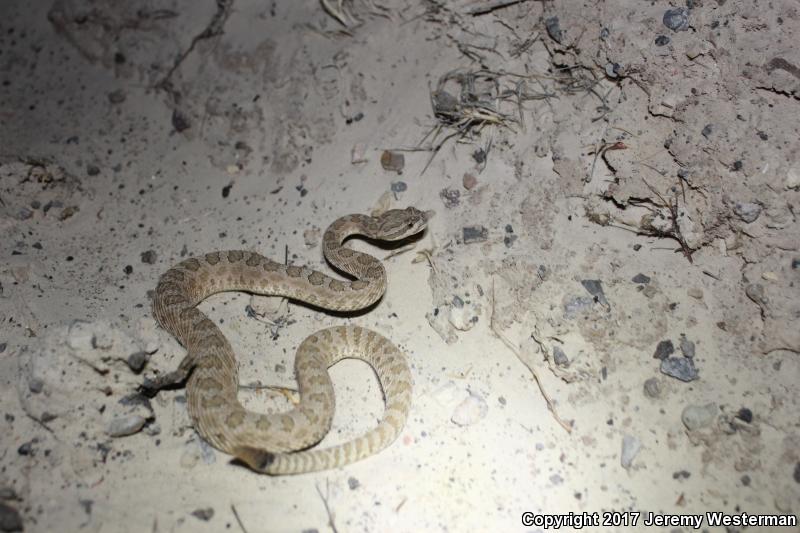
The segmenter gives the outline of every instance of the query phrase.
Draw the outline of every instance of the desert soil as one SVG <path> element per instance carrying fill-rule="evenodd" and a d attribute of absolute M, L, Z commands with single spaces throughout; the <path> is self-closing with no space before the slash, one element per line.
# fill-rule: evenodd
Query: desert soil
<path fill-rule="evenodd" d="M 211 1 L 13 0 L 4 2 L 0 28 L 0 387 L 0 528 L 4 531 L 232 531 L 263 532 L 544 531 L 521 523 L 522 513 L 642 512 L 800 514 L 800 331 L 800 7 L 795 1 L 711 0 L 628 2 L 355 0 L 343 2 Z M 182 258 L 215 250 L 246 248 L 289 263 L 329 270 L 321 255 L 320 234 L 337 216 L 411 205 L 436 212 L 424 236 L 396 254 L 359 241 L 352 245 L 386 259 L 390 288 L 376 309 L 347 318 L 271 298 L 225 292 L 200 305 L 222 328 L 238 354 L 246 406 L 263 411 L 287 409 L 293 400 L 293 350 L 311 331 L 350 322 L 378 330 L 407 352 L 415 381 L 411 416 L 399 440 L 378 455 L 334 471 L 275 478 L 254 474 L 207 445 L 192 429 L 182 387 L 143 397 L 141 383 L 176 368 L 185 351 L 153 321 L 149 299 L 160 275 Z M 382 410 L 381 390 L 367 364 L 346 360 L 331 369 L 338 399 L 334 427 L 321 445 L 346 441 L 374 425 Z M 690 531 L 689 525 L 645 530 Z"/>

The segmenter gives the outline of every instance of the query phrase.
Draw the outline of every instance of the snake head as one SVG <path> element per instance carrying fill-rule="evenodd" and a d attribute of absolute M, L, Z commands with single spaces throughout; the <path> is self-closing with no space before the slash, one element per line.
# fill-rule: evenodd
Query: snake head
<path fill-rule="evenodd" d="M 418 233 L 422 231 L 426 228 L 429 217 L 428 213 L 419 210 L 410 206 L 404 209 L 392 209 L 385 212 L 377 217 L 378 225 L 378 231 L 376 237 L 381 240 L 392 241 L 401 240 Z"/>

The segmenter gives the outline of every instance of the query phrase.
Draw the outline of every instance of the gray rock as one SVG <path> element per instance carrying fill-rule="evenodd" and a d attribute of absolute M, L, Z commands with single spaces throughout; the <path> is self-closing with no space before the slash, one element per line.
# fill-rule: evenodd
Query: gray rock
<path fill-rule="evenodd" d="M 631 279 L 634 283 L 643 284 L 649 284 L 651 280 L 652 279 L 648 276 L 641 273 L 640 273 L 635 276 Z"/>
<path fill-rule="evenodd" d="M 702 129 L 701 134 L 708 139 L 713 132 L 713 124 L 708 124 Z"/>
<path fill-rule="evenodd" d="M 561 43 L 563 38 L 563 32 L 560 28 L 560 24 L 558 16 L 553 16 L 545 19 L 545 27 L 548 34 L 552 39 L 558 43 Z"/>
<path fill-rule="evenodd" d="M 560 366 L 565 367 L 569 366 L 570 360 L 560 346 L 554 345 L 552 349 L 553 355 L 553 360 L 556 365 Z"/>
<path fill-rule="evenodd" d="M 356 478 L 352 476 L 348 478 L 348 486 L 350 490 L 354 490 L 358 488 L 360 484 L 359 480 Z"/>
<path fill-rule="evenodd" d="M 445 188 L 440 191 L 439 195 L 443 202 L 446 208 L 454 208 L 460 204 L 460 191 L 456 189 Z"/>
<path fill-rule="evenodd" d="M 564 311 L 565 317 L 569 319 L 573 318 L 578 314 L 590 310 L 594 303 L 594 299 L 587 297 L 575 297 L 564 303 Z"/>
<path fill-rule="evenodd" d="M 36 394 L 41 393 L 44 388 L 44 381 L 40 378 L 36 377 L 32 377 L 28 383 L 28 387 L 31 393 Z"/>
<path fill-rule="evenodd" d="M 767 297 L 766 297 L 764 288 L 761 284 L 756 283 L 752 284 L 748 284 L 745 288 L 745 294 L 755 303 L 762 307 L 767 305 L 768 301 Z"/>
<path fill-rule="evenodd" d="M 124 91 L 120 89 L 109 93 L 107 96 L 110 103 L 115 104 L 119 104 L 125 101 L 126 95 Z"/>
<path fill-rule="evenodd" d="M 139 415 L 133 414 L 116 418 L 109 423 L 106 432 L 110 437 L 122 437 L 134 434 L 140 431 L 146 422 L 145 418 Z"/>
<path fill-rule="evenodd" d="M 136 374 L 140 373 L 143 369 L 149 358 L 149 355 L 144 351 L 138 351 L 128 356 L 126 361 L 130 369 Z"/>
<path fill-rule="evenodd" d="M 0 502 L 0 531 L 7 532 L 18 532 L 23 531 L 23 524 L 22 519 L 17 509 L 6 504 L 7 503 Z"/>
<path fill-rule="evenodd" d="M 381 164 L 384 169 L 388 171 L 397 172 L 399 175 L 404 170 L 405 160 L 404 154 L 385 149 L 381 156 Z"/>
<path fill-rule="evenodd" d="M 148 251 L 142 252 L 140 256 L 142 263 L 149 264 L 153 265 L 156 261 L 157 255 L 155 251 L 151 250 L 146 250 Z"/>
<path fill-rule="evenodd" d="M 463 242 L 467 244 L 486 241 L 488 238 L 488 229 L 482 226 L 470 226 L 466 227 L 463 227 L 462 231 L 463 233 Z"/>
<path fill-rule="evenodd" d="M 675 352 L 674 346 L 671 340 L 664 340 L 659 342 L 652 358 L 663 360 Z"/>
<path fill-rule="evenodd" d="M 668 36 L 664 35 L 660 35 L 656 37 L 655 41 L 654 41 L 656 46 L 664 46 L 670 43 L 671 39 Z"/>
<path fill-rule="evenodd" d="M 689 358 L 693 358 L 695 354 L 695 346 L 694 342 L 690 341 L 682 334 L 679 345 L 681 351 L 684 356 Z"/>
<path fill-rule="evenodd" d="M 656 398 L 660 397 L 661 393 L 661 386 L 659 380 L 654 377 L 647 379 L 644 383 L 644 391 L 645 395 L 651 398 Z"/>
<path fill-rule="evenodd" d="M 209 521 L 214 515 L 214 510 L 210 506 L 206 508 L 199 508 L 192 512 L 191 515 L 203 521 Z"/>
<path fill-rule="evenodd" d="M 688 21 L 689 12 L 687 8 L 679 7 L 681 8 L 676 8 L 665 11 L 662 21 L 665 26 L 674 31 L 686 31 L 689 27 L 689 19 Z"/>
<path fill-rule="evenodd" d="M 715 419 L 719 411 L 718 406 L 714 403 L 710 403 L 703 405 L 690 405 L 685 408 L 681 415 L 681 419 L 686 428 L 691 431 L 709 426 Z"/>
<path fill-rule="evenodd" d="M 607 306 L 611 306 L 605 296 L 601 280 L 582 280 L 581 283 L 586 290 L 593 296 L 597 299 L 598 302 Z"/>
<path fill-rule="evenodd" d="M 634 459 L 641 449 L 642 445 L 640 440 L 634 436 L 628 435 L 624 435 L 622 443 L 622 447 L 620 459 L 621 466 L 626 469 L 630 467 Z"/>
<path fill-rule="evenodd" d="M 661 361 L 660 370 L 663 374 L 670 376 L 685 382 L 693 381 L 699 377 L 697 370 L 692 359 L 684 357 L 669 357 Z"/>
<path fill-rule="evenodd" d="M 401 181 L 391 182 L 391 191 L 395 193 L 398 193 L 403 192 L 407 190 L 407 185 L 405 182 Z"/>
<path fill-rule="evenodd" d="M 746 223 L 752 223 L 760 216 L 762 209 L 761 205 L 756 203 L 744 202 L 737 202 L 734 206 L 734 212 L 740 219 Z"/>
<path fill-rule="evenodd" d="M 488 406 L 483 397 L 471 391 L 468 397 L 457 406 L 451 417 L 451 421 L 455 424 L 462 427 L 472 425 L 485 417 L 488 411 Z"/>

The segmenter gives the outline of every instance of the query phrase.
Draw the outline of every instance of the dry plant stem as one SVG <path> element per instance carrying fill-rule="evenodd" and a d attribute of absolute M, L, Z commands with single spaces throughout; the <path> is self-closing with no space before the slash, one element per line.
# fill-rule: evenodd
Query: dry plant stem
<path fill-rule="evenodd" d="M 472 7 L 467 10 L 465 14 L 476 16 L 487 14 L 499 9 L 500 9 L 527 2 L 528 0 L 493 0 L 495 1 L 488 2 L 482 5 Z"/>
<path fill-rule="evenodd" d="M 675 198 L 675 203 L 667 202 L 662 195 L 643 178 L 642 179 L 646 186 L 659 198 L 662 203 L 661 207 L 667 209 L 670 214 L 670 218 L 672 225 L 669 231 L 653 231 L 652 236 L 671 238 L 679 243 L 681 251 L 690 263 L 693 263 L 692 253 L 695 252 L 689 246 L 681 232 L 678 222 L 678 203 L 677 192 Z"/>
<path fill-rule="evenodd" d="M 528 369 L 531 373 L 546 403 L 549 410 L 557 423 L 571 435 L 572 427 L 560 418 L 551 399 L 545 390 L 542 384 L 538 373 L 534 367 L 524 360 L 519 350 L 497 327 L 494 320 L 495 314 L 495 287 L 494 278 L 492 278 L 492 300 L 490 320 L 490 328 L 496 337 L 500 339 L 517 357 Z"/>
<path fill-rule="evenodd" d="M 335 19 L 346 28 L 350 27 L 345 18 L 341 0 L 339 0 L 338 5 L 338 9 L 334 9 L 327 0 L 320 0 L 322 6 L 326 13 L 327 13 Z"/>
<path fill-rule="evenodd" d="M 232 503 L 231 505 L 231 509 L 236 520 L 240 528 L 243 533 L 248 533 L 234 505 Z"/>
<path fill-rule="evenodd" d="M 339 533 L 335 525 L 333 513 L 331 512 L 328 501 L 329 491 L 329 485 L 327 477 L 326 479 L 326 495 L 323 495 L 320 488 L 318 484 L 315 484 L 315 488 L 321 499 L 323 503 L 326 513 L 328 517 L 328 523 L 333 533 Z"/>

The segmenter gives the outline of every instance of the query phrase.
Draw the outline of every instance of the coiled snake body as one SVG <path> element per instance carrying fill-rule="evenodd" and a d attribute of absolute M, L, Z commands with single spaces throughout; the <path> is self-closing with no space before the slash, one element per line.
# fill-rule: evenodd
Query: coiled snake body
<path fill-rule="evenodd" d="M 217 326 L 195 306 L 212 294 L 223 291 L 243 291 L 267 295 L 279 295 L 333 311 L 352 311 L 366 308 L 380 299 L 386 288 L 387 277 L 384 267 L 376 258 L 344 246 L 342 241 L 355 234 L 377 240 L 396 241 L 421 232 L 427 224 L 426 214 L 411 207 L 402 210 L 391 210 L 378 217 L 354 214 L 337 219 L 323 235 L 323 254 L 332 265 L 356 279 L 352 281 L 338 280 L 306 267 L 282 265 L 253 252 L 241 251 L 215 252 L 183 261 L 163 274 L 158 283 L 153 300 L 153 313 L 158 323 L 177 338 L 188 351 L 179 369 L 189 375 L 186 387 L 188 411 L 198 433 L 215 447 L 236 457 L 257 472 L 272 474 L 293 474 L 339 467 L 376 453 L 392 443 L 404 426 L 409 410 L 412 384 L 410 371 L 404 354 L 384 337 L 370 330 L 356 326 L 337 326 L 316 332 L 303 341 L 296 352 L 295 369 L 300 401 L 293 409 L 285 413 L 261 414 L 246 410 L 238 400 L 238 371 L 232 347 Z M 377 374 L 386 402 L 384 415 L 376 428 L 349 442 L 322 450 L 304 450 L 321 441 L 330 428 L 335 406 L 334 392 L 327 368 L 344 358 L 357 358 L 368 362 Z"/>

